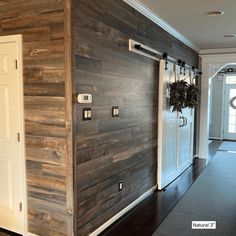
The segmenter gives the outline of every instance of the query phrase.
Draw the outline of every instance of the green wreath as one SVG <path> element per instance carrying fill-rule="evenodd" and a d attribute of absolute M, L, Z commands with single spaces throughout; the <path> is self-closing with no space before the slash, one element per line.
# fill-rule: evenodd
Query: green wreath
<path fill-rule="evenodd" d="M 196 108 L 198 105 L 199 92 L 199 88 L 195 85 L 194 84 L 190 84 L 188 87 L 187 93 L 186 95 L 186 99 L 185 106 L 189 108 Z"/>
<path fill-rule="evenodd" d="M 187 82 L 183 80 L 180 80 L 170 84 L 170 106 L 173 106 L 172 111 L 172 112 L 177 111 L 182 113 L 182 109 L 187 107 L 192 109 L 198 106 L 199 90 L 199 89 L 196 85 L 192 84 L 188 84 Z"/>
<path fill-rule="evenodd" d="M 172 112 L 177 111 L 182 113 L 182 110 L 185 106 L 187 90 L 188 90 L 188 84 L 187 82 L 183 80 L 180 80 L 175 82 L 171 84 L 170 85 L 170 106 L 173 106 L 172 111 Z"/>

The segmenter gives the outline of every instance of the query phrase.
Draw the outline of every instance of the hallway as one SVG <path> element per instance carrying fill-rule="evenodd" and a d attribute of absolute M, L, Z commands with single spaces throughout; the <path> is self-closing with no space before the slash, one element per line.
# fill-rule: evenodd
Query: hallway
<path fill-rule="evenodd" d="M 218 151 L 214 158 L 201 175 L 191 187 L 185 195 L 159 227 L 153 235 L 156 236 L 172 236 L 176 235 L 176 232 L 181 232 L 181 236 L 197 235 L 206 236 L 210 235 L 219 236 L 223 235 L 228 236 L 236 235 L 236 201 L 235 203 L 236 195 L 236 179 L 235 175 L 236 163 L 236 152 Z M 192 221 L 211 221 L 216 222 L 216 229 L 208 230 L 192 230 Z M 233 146 L 236 146 L 235 142 Z"/>

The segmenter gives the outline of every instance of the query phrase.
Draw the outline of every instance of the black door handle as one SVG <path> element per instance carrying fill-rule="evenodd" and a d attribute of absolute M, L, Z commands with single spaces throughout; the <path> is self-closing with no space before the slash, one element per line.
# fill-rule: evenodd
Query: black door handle
<path fill-rule="evenodd" d="M 184 118 L 184 126 L 187 126 L 188 122 L 187 118 L 185 116 Z"/>
<path fill-rule="evenodd" d="M 179 125 L 179 127 L 184 127 L 185 121 L 184 122 L 184 117 L 182 116 L 179 118 L 183 120 L 183 121 L 182 125 Z"/>

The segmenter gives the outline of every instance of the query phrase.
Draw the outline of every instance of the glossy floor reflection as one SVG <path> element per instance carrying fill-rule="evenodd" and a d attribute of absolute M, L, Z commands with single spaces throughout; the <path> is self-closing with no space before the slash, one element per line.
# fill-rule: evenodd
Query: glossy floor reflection
<path fill-rule="evenodd" d="M 115 223 L 102 233 L 99 235 L 108 236 L 139 236 L 137 235 L 147 236 L 152 235 L 157 228 L 170 212 L 176 205 L 186 192 L 193 183 L 199 176 L 206 166 L 206 161 L 202 159 L 195 159 L 193 165 L 187 169 L 184 173 L 168 186 L 166 187 L 166 191 L 157 191 L 148 198 L 138 206 L 123 217 Z M 215 155 L 222 141 L 212 141 L 209 146 L 209 152 L 210 160 Z"/>

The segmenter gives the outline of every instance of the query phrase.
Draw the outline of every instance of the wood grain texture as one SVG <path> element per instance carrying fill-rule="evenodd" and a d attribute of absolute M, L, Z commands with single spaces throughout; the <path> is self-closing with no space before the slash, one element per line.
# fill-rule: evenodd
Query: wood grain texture
<path fill-rule="evenodd" d="M 72 130 L 73 132 L 72 121 L 73 123 L 72 116 L 72 60 L 71 56 L 72 52 L 71 51 L 72 47 L 71 34 L 71 0 L 64 0 L 64 46 L 65 50 L 64 54 L 65 72 L 65 98 L 66 102 L 65 106 L 66 120 L 66 144 L 67 148 L 66 169 L 66 198 L 67 210 L 71 217 L 67 218 L 68 220 L 69 234 L 73 236 L 75 231 L 74 227 L 75 211 L 75 207 L 74 198 L 76 198 L 76 192 L 74 192 L 74 167 L 73 144 L 73 137 Z"/>
<path fill-rule="evenodd" d="M 70 72 L 71 68 L 69 52 L 71 48 L 68 44 L 68 28 L 70 13 L 70 7 L 68 10 L 68 5 L 69 0 L 10 0 L 6 1 L 0 1 L 0 35 L 23 34 L 24 94 L 25 116 L 26 144 L 26 155 L 28 202 L 28 218 L 29 232 L 40 235 L 57 236 L 72 235 L 73 229 L 72 223 L 73 219 L 72 215 L 73 211 L 72 183 L 72 158 L 71 147 L 72 143 L 71 114 L 71 86 L 69 85 L 71 80 Z"/>
<path fill-rule="evenodd" d="M 160 51 L 167 52 L 170 56 L 182 59 L 192 65 L 198 66 L 198 54 L 193 51 L 136 11 L 121 0 L 72 0 L 72 63 L 73 93 L 75 99 L 76 93 L 91 93 L 93 97 L 93 103 L 87 107 L 92 107 L 92 121 L 82 121 L 82 109 L 88 106 L 78 104 L 74 98 L 73 112 L 74 153 L 76 164 L 75 174 L 77 215 L 76 221 L 77 235 L 87 235 L 93 231 L 156 184 L 157 146 L 157 108 L 159 63 L 144 57 L 128 51 L 128 39 L 130 38 Z M 112 106 L 119 106 L 120 114 L 118 118 L 111 115 Z M 118 184 L 121 179 L 124 183 L 124 191 L 118 192 Z"/>
<path fill-rule="evenodd" d="M 0 35 L 23 34 L 23 48 L 26 144 L 29 231 L 39 235 L 73 235 L 73 212 L 77 213 L 74 219 L 76 225 L 77 235 L 87 235 L 156 184 L 156 147 L 158 75 L 158 63 L 128 51 L 128 39 L 131 38 L 157 50 L 167 52 L 170 56 L 184 59 L 188 64 L 197 65 L 198 59 L 197 54 L 193 51 L 120 0 L 72 0 L 35 0 L 5 0 L 0 2 Z M 82 121 L 82 109 L 86 106 L 75 103 L 75 94 L 84 92 L 93 94 L 92 121 Z M 111 109 L 114 105 L 120 108 L 119 118 L 112 118 Z M 124 190 L 118 193 L 118 183 L 122 179 L 124 183 Z M 73 175 L 76 179 L 73 192 Z M 72 151 L 76 160 L 73 164 Z M 72 141 L 72 123 L 73 125 L 73 144 Z M 71 67 L 73 81 L 71 82 Z M 70 15 L 72 9 L 72 20 Z"/>

